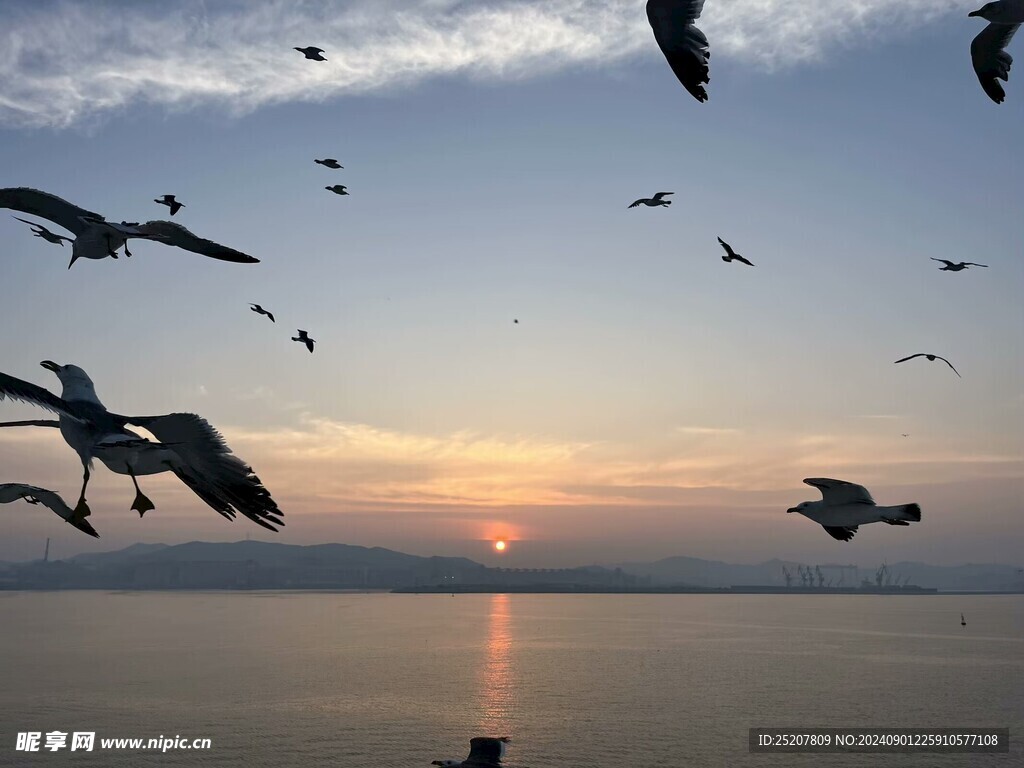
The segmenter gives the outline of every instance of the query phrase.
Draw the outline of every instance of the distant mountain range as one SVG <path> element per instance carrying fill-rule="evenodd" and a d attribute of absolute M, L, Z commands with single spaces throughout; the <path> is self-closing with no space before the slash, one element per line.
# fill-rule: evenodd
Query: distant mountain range
<path fill-rule="evenodd" d="M 801 586 L 801 578 L 835 587 L 858 587 L 864 579 L 873 584 L 908 584 L 943 590 L 1024 591 L 1024 572 L 1014 566 L 997 564 L 945 566 L 900 562 L 881 572 L 854 567 L 823 565 L 815 573 L 796 563 L 772 560 L 756 565 L 740 565 L 680 556 L 652 562 L 563 569 L 516 569 L 490 568 L 466 558 L 416 556 L 378 547 L 369 548 L 335 543 L 305 546 L 252 541 L 230 543 L 192 542 L 178 545 L 137 544 L 118 551 L 84 554 L 60 561 L 0 564 L 0 589 L 376 589 L 479 585 L 498 585 L 521 588 L 535 586 L 634 589 L 668 587 L 786 586 L 787 570 L 793 586 Z"/>

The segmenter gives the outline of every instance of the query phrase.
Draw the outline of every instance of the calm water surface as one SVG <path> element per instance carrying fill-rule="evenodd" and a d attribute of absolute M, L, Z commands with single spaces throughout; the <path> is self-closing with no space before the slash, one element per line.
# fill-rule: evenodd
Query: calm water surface
<path fill-rule="evenodd" d="M 697 766 L 1022 766 L 1024 758 L 1024 596 L 961 597 L 662 595 L 422 595 L 295 593 L 157 593 L 0 593 L 0 765 L 159 766 L 358 766 L 362 768 L 408 768 L 466 754 L 471 735 L 510 735 L 509 764 L 514 768 L 637 768 Z M 995 726 L 1011 728 L 1011 755 L 940 756 L 752 755 L 747 752 L 747 728 L 755 726 Z M 183 736 L 213 740 L 206 752 L 99 751 L 28 754 L 14 751 L 17 731 L 95 731 L 98 737 Z"/>

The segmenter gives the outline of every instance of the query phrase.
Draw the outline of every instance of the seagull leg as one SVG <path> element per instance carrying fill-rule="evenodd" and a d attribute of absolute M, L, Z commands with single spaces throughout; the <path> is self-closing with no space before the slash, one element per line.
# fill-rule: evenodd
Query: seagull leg
<path fill-rule="evenodd" d="M 127 239 L 126 238 L 124 245 L 124 253 L 126 257 L 130 258 L 132 255 L 128 247 Z"/>
<path fill-rule="evenodd" d="M 143 494 L 139 486 L 135 475 L 129 466 L 128 473 L 132 480 L 137 492 L 136 497 L 131 509 L 138 512 L 141 518 L 146 512 L 155 509 L 155 506 L 148 497 Z"/>
<path fill-rule="evenodd" d="M 118 257 L 117 253 L 111 246 L 111 236 L 109 233 L 105 233 L 106 240 L 108 249 L 108 256 L 117 259 Z"/>
<path fill-rule="evenodd" d="M 83 484 L 78 502 L 74 510 L 74 516 L 80 519 L 90 515 L 91 511 L 86 501 L 85 496 L 86 490 L 90 477 L 90 471 L 88 465 L 84 464 L 84 473 Z"/>

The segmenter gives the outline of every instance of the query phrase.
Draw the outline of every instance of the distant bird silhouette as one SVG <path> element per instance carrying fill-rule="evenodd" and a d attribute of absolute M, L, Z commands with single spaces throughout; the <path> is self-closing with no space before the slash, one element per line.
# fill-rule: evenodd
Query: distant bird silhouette
<path fill-rule="evenodd" d="M 990 22 L 973 40 L 970 48 L 973 67 L 984 91 L 994 103 L 1001 104 L 1005 99 L 1005 91 L 999 80 L 1007 82 L 1012 64 L 1012 56 L 1005 49 L 1024 20 L 1024 0 L 997 0 L 988 3 L 981 8 L 968 14 L 969 17 L 980 17 Z"/>
<path fill-rule="evenodd" d="M 512 740 L 508 737 L 493 738 L 487 737 L 475 737 L 470 740 L 470 755 L 463 761 L 449 759 L 432 761 L 431 765 L 440 766 L 447 768 L 500 768 L 502 764 L 502 759 L 506 750 L 506 744 Z"/>
<path fill-rule="evenodd" d="M 793 508 L 787 509 L 788 513 L 799 513 L 820 524 L 830 536 L 841 541 L 851 541 L 860 525 L 881 522 L 896 526 L 907 526 L 912 522 L 921 522 L 921 507 L 915 503 L 893 506 L 878 506 L 866 488 L 850 482 L 825 478 L 806 478 L 803 482 L 820 490 L 823 497 L 821 501 L 806 501 Z"/>
<path fill-rule="evenodd" d="M 675 193 L 672 192 L 658 192 L 651 198 L 643 198 L 637 200 L 628 206 L 629 209 L 635 208 L 641 205 L 652 207 L 666 207 L 671 205 L 673 201 L 664 199 L 666 197 Z"/>
<path fill-rule="evenodd" d="M 176 200 L 174 195 L 165 195 L 158 199 L 154 199 L 154 202 L 162 205 L 166 205 L 170 210 L 170 215 L 173 216 L 185 205 Z"/>
<path fill-rule="evenodd" d="M 8 503 L 21 499 L 32 505 L 42 504 L 48 508 L 74 527 L 98 539 L 99 535 L 90 523 L 85 519 L 90 513 L 88 509 L 74 510 L 66 504 L 60 495 L 50 490 L 22 484 L 7 483 L 0 485 L 0 503 Z"/>
<path fill-rule="evenodd" d="M 958 272 L 967 269 L 971 266 L 974 266 L 987 268 L 989 266 L 987 265 L 969 262 L 963 262 L 955 263 L 948 260 L 931 257 L 931 259 L 944 264 L 944 266 L 940 268 L 940 271 L 945 271 Z"/>
<path fill-rule="evenodd" d="M 702 103 L 708 101 L 708 94 L 704 86 L 710 82 L 709 69 L 710 52 L 707 37 L 694 24 L 702 12 L 705 0 L 648 0 L 646 8 L 648 19 L 657 42 L 672 70 L 680 82 L 692 96 Z"/>
<path fill-rule="evenodd" d="M 308 336 L 307 331 L 299 329 L 297 337 L 292 337 L 291 340 L 302 343 L 304 343 L 309 352 L 313 354 L 315 341 Z"/>
<path fill-rule="evenodd" d="M 718 241 L 726 251 L 726 255 L 722 256 L 722 260 L 726 262 L 737 261 L 750 266 L 755 266 L 754 264 L 742 256 L 734 252 L 731 246 L 719 237 L 718 236 Z"/>
<path fill-rule="evenodd" d="M 74 239 L 59 235 L 50 231 L 42 225 L 15 216 L 11 216 L 17 220 L 30 225 L 34 236 L 39 237 L 51 243 L 59 245 L 63 247 L 64 241 L 73 243 Z"/>
<path fill-rule="evenodd" d="M 519 323 L 518 319 L 514 319 L 514 324 L 519 324 Z"/>
<path fill-rule="evenodd" d="M 918 357 L 924 357 L 931 361 L 940 360 L 944 362 L 960 377 L 959 373 L 949 361 L 943 357 L 937 355 L 925 353 L 918 353 L 895 361 L 895 365 Z"/>
<path fill-rule="evenodd" d="M 295 47 L 294 50 L 298 51 L 304 55 L 306 59 L 317 61 L 327 61 L 327 59 L 323 56 L 324 50 L 313 46 L 309 46 L 304 48 Z"/>
<path fill-rule="evenodd" d="M 250 304 L 251 311 L 255 312 L 255 313 L 267 316 L 271 321 L 276 323 L 274 316 L 271 312 L 265 310 L 258 304 Z"/>
<path fill-rule="evenodd" d="M 348 195 L 347 188 L 346 186 L 337 184 L 330 186 L 326 186 L 325 189 L 339 195 Z"/>
<path fill-rule="evenodd" d="M 328 168 L 335 169 L 343 169 L 343 166 L 340 165 L 336 159 L 331 158 L 327 158 L 322 160 L 318 159 L 313 160 L 315 163 L 320 164 Z"/>
<path fill-rule="evenodd" d="M 961 613 L 961 626 L 966 626 L 966 621 L 963 613 Z"/>
<path fill-rule="evenodd" d="M 910 436 L 908 433 L 902 433 L 902 437 L 907 438 Z"/>

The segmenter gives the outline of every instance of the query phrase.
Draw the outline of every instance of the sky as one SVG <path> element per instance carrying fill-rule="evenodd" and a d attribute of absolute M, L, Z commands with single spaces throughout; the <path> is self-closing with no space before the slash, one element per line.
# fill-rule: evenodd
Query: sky
<path fill-rule="evenodd" d="M 810 563 L 1019 562 L 1024 542 L 1024 219 L 1018 214 L 1024 194 L 1024 78 L 1016 72 L 999 107 L 985 97 L 970 66 L 969 44 L 984 25 L 962 0 L 708 0 L 700 25 L 712 45 L 710 102 L 699 105 L 677 83 L 655 43 L 640 0 L 401 0 L 147 3 L 4 0 L 0 36 L 0 185 L 41 188 L 118 221 L 167 217 L 151 199 L 171 192 L 187 205 L 174 221 L 262 260 L 255 266 L 228 264 L 137 240 L 133 257 L 67 265 L 68 254 L 0 212 L 1 371 L 60 391 L 41 359 L 82 365 L 110 410 L 134 414 L 197 412 L 216 425 L 272 492 L 288 522 L 280 534 L 218 516 L 171 475 L 141 479 L 158 509 L 138 519 L 130 480 L 99 468 L 89 489 L 97 542 L 37 507 L 5 505 L 0 560 L 38 558 L 48 536 L 56 557 L 147 542 L 272 540 L 303 545 L 335 541 L 529 567 L 624 562 L 682 555 L 751 563 L 778 557 Z M 924 519 L 912 527 L 866 526 L 847 544 L 785 509 L 818 496 L 804 477 L 832 477 L 865 484 L 881 504 L 920 502 Z M 81 464 L 54 430 L 0 431 L 0 482 L 31 482 L 77 498 Z M 991 268 L 945 274 L 930 257 L 982 262 Z M 915 352 L 936 352 L 954 361 L 962 379 L 940 363 L 892 361 Z M 630 201 L 674 190 L 668 209 L 626 209 Z M 718 235 L 758 266 L 724 264 Z M 5 400 L 0 419 L 41 418 L 40 412 Z M 314 355 L 289 339 L 299 327 L 319 341 Z M 306 61 L 293 46 L 325 48 L 327 63 Z M 273 310 L 277 324 L 249 312 L 249 301 Z M 337 157 L 344 171 L 315 166 L 314 157 Z M 349 186 L 347 198 L 323 190 L 335 182 Z M 501 556 L 490 546 L 497 537 L 511 541 Z"/>

